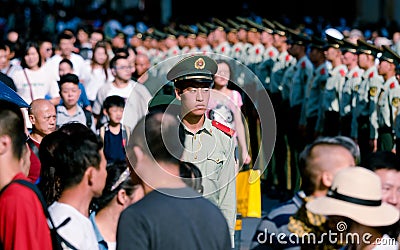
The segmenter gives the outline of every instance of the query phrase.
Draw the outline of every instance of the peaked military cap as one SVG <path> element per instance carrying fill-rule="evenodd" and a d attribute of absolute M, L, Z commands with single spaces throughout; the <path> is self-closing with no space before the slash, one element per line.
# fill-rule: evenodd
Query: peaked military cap
<path fill-rule="evenodd" d="M 316 48 L 320 50 L 324 50 L 326 46 L 326 41 L 325 41 L 322 39 L 316 36 L 312 36 L 311 39 L 310 47 L 312 48 Z"/>
<path fill-rule="evenodd" d="M 179 33 L 174 29 L 170 27 L 165 27 L 164 30 L 167 35 L 168 38 L 176 39 L 178 37 Z"/>
<path fill-rule="evenodd" d="M 399 55 L 388 46 L 386 45 L 382 45 L 382 54 L 379 58 L 379 60 L 383 60 L 387 61 L 396 65 L 399 65 L 400 63 L 400 59 Z"/>
<path fill-rule="evenodd" d="M 208 29 L 204 26 L 199 23 L 196 24 L 196 25 L 198 29 L 197 34 L 199 36 L 207 37 L 209 33 Z"/>
<path fill-rule="evenodd" d="M 326 44 L 325 49 L 332 48 L 339 49 L 342 45 L 343 44 L 342 40 L 339 39 L 329 34 L 325 34 L 326 36 L 327 43 Z"/>
<path fill-rule="evenodd" d="M 357 53 L 357 46 L 358 48 L 357 44 L 355 44 L 346 40 L 342 40 L 342 46 L 341 44 L 340 48 L 343 54 L 344 53 L 349 52 L 355 54 Z"/>
<path fill-rule="evenodd" d="M 248 19 L 238 16 L 236 18 L 237 22 L 238 20 L 237 26 L 238 24 L 238 29 L 243 29 L 247 31 L 251 28 L 248 25 L 246 20 Z"/>
<path fill-rule="evenodd" d="M 274 19 L 273 23 L 275 27 L 274 30 L 274 34 L 277 34 L 281 36 L 287 36 L 287 28 L 283 25 L 277 21 L 275 20 Z"/>
<path fill-rule="evenodd" d="M 216 29 L 223 30 L 225 30 L 226 31 L 228 27 L 227 26 L 224 22 L 219 19 L 215 17 L 213 17 L 212 20 L 213 24 L 214 24 Z"/>
<path fill-rule="evenodd" d="M 373 45 L 363 40 L 359 39 L 357 41 L 358 48 L 357 49 L 357 53 L 359 54 L 363 54 L 372 55 L 375 57 L 377 57 L 378 53 L 382 52 L 381 51 L 380 49 Z"/>
<path fill-rule="evenodd" d="M 308 37 L 300 33 L 298 33 L 293 30 L 288 28 L 287 30 L 289 37 L 287 43 L 291 44 L 295 44 L 303 46 L 307 46 L 311 41 L 312 40 Z"/>
<path fill-rule="evenodd" d="M 167 79 L 175 84 L 175 85 L 180 82 L 187 82 L 191 81 L 199 83 L 207 83 L 211 84 L 213 82 L 213 78 L 218 68 L 217 64 L 215 60 L 207 56 L 201 55 L 193 55 L 184 58 L 174 65 L 171 69 L 167 74 Z"/>
<path fill-rule="evenodd" d="M 248 23 L 250 27 L 252 27 L 256 29 L 256 31 L 260 32 L 264 31 L 270 34 L 273 34 L 273 29 L 270 28 L 259 24 L 251 20 L 247 19 L 247 23 Z"/>
<path fill-rule="evenodd" d="M 265 18 L 264 19 L 263 17 L 262 22 L 264 25 L 264 26 L 269 28 L 273 30 L 275 27 L 275 26 L 272 22 Z"/>
<path fill-rule="evenodd" d="M 180 25 L 180 27 L 185 33 L 186 31 L 187 37 L 195 38 L 197 34 L 195 30 L 191 27 L 187 25 Z"/>

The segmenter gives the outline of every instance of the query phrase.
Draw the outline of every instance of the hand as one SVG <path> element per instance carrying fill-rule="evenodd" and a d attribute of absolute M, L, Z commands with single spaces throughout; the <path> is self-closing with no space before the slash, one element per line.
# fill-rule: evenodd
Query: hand
<path fill-rule="evenodd" d="M 250 155 L 246 152 L 242 155 L 244 156 L 245 154 L 246 156 L 243 161 L 243 164 L 250 164 L 251 160 L 251 159 Z"/>
<path fill-rule="evenodd" d="M 369 141 L 369 145 L 372 150 L 372 152 L 376 152 L 377 150 L 377 139 L 370 139 Z"/>

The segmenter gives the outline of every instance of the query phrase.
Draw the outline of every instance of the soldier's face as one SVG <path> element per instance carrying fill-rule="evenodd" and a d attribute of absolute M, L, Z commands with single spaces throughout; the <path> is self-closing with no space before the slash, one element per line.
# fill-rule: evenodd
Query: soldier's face
<path fill-rule="evenodd" d="M 176 90 L 177 99 L 181 100 L 181 113 L 184 118 L 187 115 L 196 116 L 200 116 L 204 115 L 207 109 L 208 104 L 210 95 L 210 87 L 188 87 L 182 91 Z"/>

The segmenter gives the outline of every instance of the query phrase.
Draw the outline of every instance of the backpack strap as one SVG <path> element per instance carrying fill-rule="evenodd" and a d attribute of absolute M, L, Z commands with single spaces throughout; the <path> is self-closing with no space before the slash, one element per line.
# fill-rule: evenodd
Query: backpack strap
<path fill-rule="evenodd" d="M 41 192 L 36 185 L 26 180 L 18 179 L 17 180 L 13 180 L 10 184 L 14 182 L 20 184 L 29 188 L 36 194 L 38 198 L 41 203 L 44 213 L 46 217 L 49 221 L 53 230 L 58 231 L 56 230 L 67 224 L 71 219 L 70 217 L 66 218 L 58 227 L 56 227 L 48 211 L 46 203 Z M 79 250 L 61 236 L 57 233 L 60 238 L 61 242 L 65 244 L 69 249 L 74 250 Z"/>
<path fill-rule="evenodd" d="M 92 113 L 88 110 L 84 108 L 82 108 L 83 111 L 85 115 L 86 121 L 86 126 L 89 128 L 91 128 L 92 124 Z"/>
<path fill-rule="evenodd" d="M 39 157 L 39 149 L 33 141 L 31 137 L 29 137 L 27 141 L 28 144 L 32 151 L 37 157 L 38 159 Z"/>

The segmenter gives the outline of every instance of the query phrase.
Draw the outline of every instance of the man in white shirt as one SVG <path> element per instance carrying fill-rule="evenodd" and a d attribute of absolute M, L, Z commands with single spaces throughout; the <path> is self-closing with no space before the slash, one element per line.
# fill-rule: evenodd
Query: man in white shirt
<path fill-rule="evenodd" d="M 149 101 L 152 97 L 146 87 L 131 80 L 131 67 L 127 58 L 128 57 L 116 55 L 110 62 L 111 71 L 115 79 L 112 83 L 108 83 L 104 85 L 99 89 L 92 111 L 96 120 L 97 127 L 105 122 L 105 118 L 102 113 L 103 102 L 108 96 L 115 95 L 123 97 L 126 102 L 125 110 L 128 110 L 123 118 L 124 124 L 132 128 L 134 128 L 138 120 L 146 114 Z"/>
<path fill-rule="evenodd" d="M 44 66 L 46 70 L 44 71 L 48 72 L 48 76 L 54 81 L 58 81 L 59 77 L 59 64 L 62 59 L 66 58 L 71 61 L 73 65 L 74 72 L 81 80 L 81 70 L 83 66 L 84 62 L 83 57 L 78 54 L 73 53 L 74 44 L 73 46 L 73 38 L 71 35 L 64 33 L 60 33 L 57 39 L 58 45 L 60 49 L 61 54 L 56 54 L 49 59 Z"/>
<path fill-rule="evenodd" d="M 93 197 L 99 197 L 102 193 L 105 183 L 107 174 L 106 167 L 106 162 L 102 148 L 102 143 L 92 131 L 85 126 L 78 123 L 70 123 L 63 126 L 61 130 L 56 131 L 53 133 L 59 133 L 59 143 L 56 143 L 54 151 L 54 163 L 56 167 L 55 173 L 60 179 L 63 188 L 60 198 L 49 207 L 49 213 L 59 234 L 67 241 L 77 249 L 98 249 L 98 245 L 95 233 L 92 225 L 89 219 L 89 206 Z M 68 131 L 68 135 L 62 131 Z"/>

